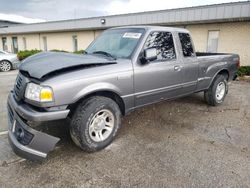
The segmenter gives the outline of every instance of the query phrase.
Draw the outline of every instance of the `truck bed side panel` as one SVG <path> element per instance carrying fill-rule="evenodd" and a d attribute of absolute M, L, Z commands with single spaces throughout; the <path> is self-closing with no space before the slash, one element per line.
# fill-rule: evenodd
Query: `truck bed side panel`
<path fill-rule="evenodd" d="M 237 55 L 232 54 L 229 54 L 225 55 L 221 55 L 203 56 L 199 56 L 197 57 L 199 62 L 199 75 L 198 80 L 197 91 L 200 91 L 208 89 L 211 84 L 213 80 L 220 71 L 226 70 L 229 74 L 229 81 L 233 79 L 233 78 L 236 74 L 237 70 L 237 63 L 239 60 L 239 56 Z"/>

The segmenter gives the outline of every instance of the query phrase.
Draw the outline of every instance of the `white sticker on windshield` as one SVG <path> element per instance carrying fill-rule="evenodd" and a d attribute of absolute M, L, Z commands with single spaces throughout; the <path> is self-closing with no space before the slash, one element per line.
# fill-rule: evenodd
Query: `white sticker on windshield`
<path fill-rule="evenodd" d="M 141 33 L 125 33 L 123 36 L 123 38 L 128 38 L 139 39 L 141 37 Z"/>

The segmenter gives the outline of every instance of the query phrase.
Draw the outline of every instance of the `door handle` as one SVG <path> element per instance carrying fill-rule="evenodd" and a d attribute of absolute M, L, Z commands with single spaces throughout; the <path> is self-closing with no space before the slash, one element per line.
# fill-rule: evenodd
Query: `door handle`
<path fill-rule="evenodd" d="M 180 71 L 181 70 L 181 66 L 174 66 L 174 71 Z"/>

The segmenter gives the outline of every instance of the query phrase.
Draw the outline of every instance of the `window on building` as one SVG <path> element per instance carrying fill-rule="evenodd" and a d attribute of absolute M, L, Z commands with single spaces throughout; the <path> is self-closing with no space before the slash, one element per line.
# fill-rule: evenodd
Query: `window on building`
<path fill-rule="evenodd" d="M 18 41 L 17 37 L 12 37 L 12 51 L 13 53 L 17 53 L 18 51 Z"/>
<path fill-rule="evenodd" d="M 78 51 L 78 46 L 77 35 L 73 35 L 72 37 L 73 47 L 73 51 Z"/>
<path fill-rule="evenodd" d="M 26 50 L 27 50 L 26 38 L 24 36 L 23 38 L 23 49 Z"/>
<path fill-rule="evenodd" d="M 146 43 L 145 44 L 144 49 L 152 48 L 156 48 L 157 52 L 157 60 L 169 60 L 176 59 L 176 56 L 174 44 L 172 34 L 169 32 L 152 32 L 147 39 Z"/>
<path fill-rule="evenodd" d="M 7 40 L 7 38 L 6 37 L 2 37 L 2 47 L 3 51 L 8 51 Z"/>
<path fill-rule="evenodd" d="M 208 35 L 207 48 L 207 52 L 214 53 L 218 52 L 217 51 L 218 45 L 219 34 L 219 31 L 208 31 Z"/>
<path fill-rule="evenodd" d="M 195 55 L 191 39 L 190 35 L 187 33 L 179 33 L 178 36 L 179 34 L 179 38 L 181 43 L 183 55 L 185 57 L 194 57 Z"/>
<path fill-rule="evenodd" d="M 43 50 L 46 51 L 47 51 L 47 37 L 45 36 L 42 37 L 43 41 Z"/>

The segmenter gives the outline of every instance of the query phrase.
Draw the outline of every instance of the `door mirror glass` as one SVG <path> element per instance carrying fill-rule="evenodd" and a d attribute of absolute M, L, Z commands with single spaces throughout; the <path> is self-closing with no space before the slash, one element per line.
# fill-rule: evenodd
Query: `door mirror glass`
<path fill-rule="evenodd" d="M 144 57 L 146 61 L 153 61 L 157 59 L 157 52 L 156 48 L 147 48 L 149 49 L 145 49 L 144 52 Z"/>

